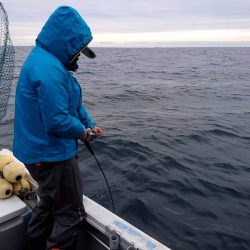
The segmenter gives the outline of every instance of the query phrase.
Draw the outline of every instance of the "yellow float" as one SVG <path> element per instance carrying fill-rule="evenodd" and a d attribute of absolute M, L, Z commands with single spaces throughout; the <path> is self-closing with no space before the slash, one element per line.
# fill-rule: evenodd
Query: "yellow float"
<path fill-rule="evenodd" d="M 11 155 L 1 155 L 0 153 L 0 172 L 3 172 L 4 167 L 15 160 L 14 159 Z"/>
<path fill-rule="evenodd" d="M 0 177 L 0 199 L 4 199 L 10 197 L 12 194 L 13 190 L 13 186 L 8 182 L 4 179 Z"/>
<path fill-rule="evenodd" d="M 23 189 L 24 189 L 28 191 L 31 189 L 29 182 L 25 179 L 23 177 L 20 181 L 13 184 L 13 191 L 16 195 L 20 195 L 20 190 Z"/>
<path fill-rule="evenodd" d="M 19 181 L 23 178 L 24 178 L 25 174 L 25 169 L 20 163 L 16 162 L 12 162 L 4 167 L 3 172 L 3 176 L 7 181 L 11 183 L 15 183 Z"/>

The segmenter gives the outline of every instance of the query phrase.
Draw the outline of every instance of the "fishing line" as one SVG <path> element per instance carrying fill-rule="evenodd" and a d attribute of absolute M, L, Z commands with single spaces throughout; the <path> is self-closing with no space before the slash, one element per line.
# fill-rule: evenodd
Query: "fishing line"
<path fill-rule="evenodd" d="M 112 194 L 108 181 L 102 168 L 92 148 L 91 147 L 89 142 L 88 141 L 84 141 L 85 146 L 87 147 L 89 151 L 94 157 L 101 171 L 107 185 L 109 192 L 112 204 L 113 213 L 115 214 L 114 202 L 113 199 Z"/>

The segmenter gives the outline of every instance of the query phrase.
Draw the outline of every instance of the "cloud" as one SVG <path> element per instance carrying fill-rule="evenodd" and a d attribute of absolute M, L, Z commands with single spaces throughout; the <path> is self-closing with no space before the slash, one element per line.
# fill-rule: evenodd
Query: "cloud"
<path fill-rule="evenodd" d="M 226 41 L 230 42 L 234 41 L 238 42 L 242 41 L 243 42 L 250 41 L 250 29 L 248 30 L 200 30 L 178 31 L 158 32 L 132 33 L 121 33 L 123 34 L 115 33 L 102 33 L 96 34 L 95 39 L 96 43 L 102 41 L 110 42 L 114 41 L 118 43 L 129 42 L 177 42 L 206 41 L 215 41 L 215 36 L 217 41 Z"/>
<path fill-rule="evenodd" d="M 98 39 L 98 43 L 104 42 L 117 44 L 117 40 L 111 41 L 111 38 L 115 39 L 117 34 L 130 34 L 131 42 L 136 43 L 135 37 L 139 43 L 140 34 L 166 32 L 177 32 L 185 40 L 189 37 L 193 37 L 194 41 L 199 41 L 196 36 L 192 36 L 192 32 L 205 31 L 207 35 L 209 30 L 219 31 L 214 34 L 213 38 L 216 42 L 221 40 L 217 33 L 223 30 L 224 34 L 226 29 L 228 35 L 232 33 L 232 29 L 236 40 L 241 36 L 244 42 L 247 36 L 242 36 L 242 30 L 248 30 L 250 26 L 250 0 L 155 0 L 126 0 L 100 0 L 96 1 L 90 0 L 67 0 L 63 1 L 59 0 L 45 0 L 41 1 L 27 0 L 22 1 L 18 0 L 9 0 L 4 4 L 9 15 L 11 35 L 13 36 L 14 43 L 20 44 L 23 36 L 23 43 L 30 41 L 29 44 L 34 44 L 33 38 L 38 34 L 42 26 L 54 9 L 60 5 L 67 4 L 76 8 L 87 21 L 94 33 Z M 104 33 L 109 34 L 109 39 L 101 42 L 100 38 Z M 24 33 L 19 35 L 21 27 L 23 27 Z M 154 36 L 159 38 L 158 42 L 161 42 L 162 37 Z"/>

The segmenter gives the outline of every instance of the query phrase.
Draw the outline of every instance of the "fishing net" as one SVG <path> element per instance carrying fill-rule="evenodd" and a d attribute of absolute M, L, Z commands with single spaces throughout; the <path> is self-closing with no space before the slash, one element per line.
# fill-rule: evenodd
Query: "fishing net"
<path fill-rule="evenodd" d="M 8 25 L 9 25 L 8 21 L 8 17 L 2 3 L 0 1 L 0 120 L 5 116 L 9 99 L 11 90 L 11 86 L 14 75 L 14 67 L 15 53 L 13 45 L 12 45 L 9 33 Z"/>

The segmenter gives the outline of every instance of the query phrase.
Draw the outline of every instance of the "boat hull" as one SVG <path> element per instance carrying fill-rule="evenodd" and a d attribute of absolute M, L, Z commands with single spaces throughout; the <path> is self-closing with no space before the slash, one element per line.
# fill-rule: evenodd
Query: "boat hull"
<path fill-rule="evenodd" d="M 110 249 L 113 250 L 117 249 L 124 250 L 142 249 L 145 250 L 168 250 L 170 249 L 140 230 L 87 197 L 83 195 L 83 201 L 87 215 L 86 218 L 86 222 L 83 226 L 78 235 L 78 245 L 77 250 L 89 249 L 100 250 Z M 5 200 L 0 200 L 0 205 L 1 209 L 0 214 L 0 234 L 1 250 L 25 250 L 27 239 L 26 226 L 32 214 L 32 210 L 24 202 L 14 195 L 10 198 Z M 32 203 L 28 205 L 34 206 L 35 202 Z"/>

